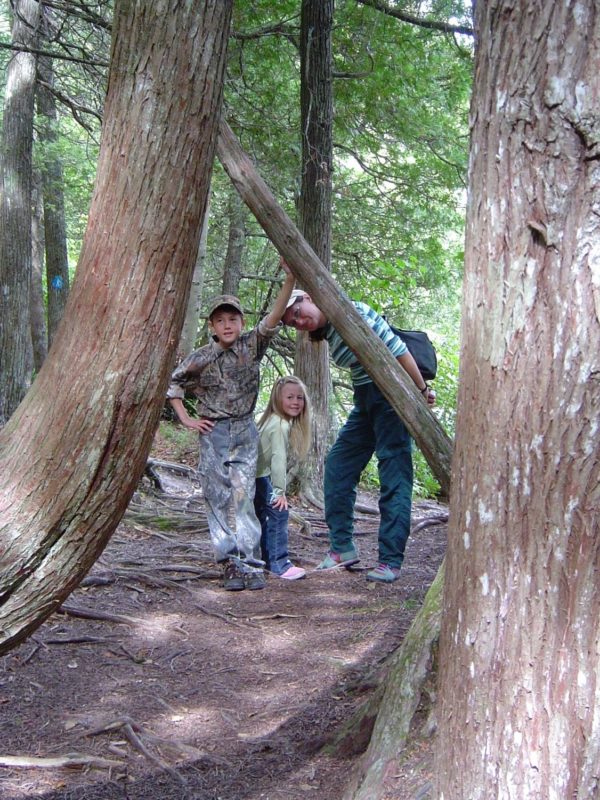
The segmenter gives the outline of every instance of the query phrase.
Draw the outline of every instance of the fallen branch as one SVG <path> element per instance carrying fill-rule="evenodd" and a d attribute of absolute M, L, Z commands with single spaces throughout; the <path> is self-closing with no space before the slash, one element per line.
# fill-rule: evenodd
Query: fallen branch
<path fill-rule="evenodd" d="M 46 638 L 43 642 L 44 645 L 55 644 L 105 644 L 111 641 L 111 640 L 104 637 L 84 636 L 74 636 L 64 637 Z"/>
<path fill-rule="evenodd" d="M 0 755 L 0 766 L 15 768 L 82 768 L 87 767 L 108 769 L 118 767 L 124 767 L 124 762 L 100 758 L 92 755 L 87 755 L 79 753 L 68 753 L 62 756 L 52 757 L 32 757 L 23 755 L 15 756 L 4 756 Z"/>

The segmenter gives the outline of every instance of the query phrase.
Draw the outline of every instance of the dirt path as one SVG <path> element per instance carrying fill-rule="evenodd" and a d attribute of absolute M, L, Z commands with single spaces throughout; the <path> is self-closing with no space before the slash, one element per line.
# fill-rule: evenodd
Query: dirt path
<path fill-rule="evenodd" d="M 205 532 L 156 530 L 130 520 L 121 525 L 83 585 L 67 601 L 68 614 L 54 614 L 27 642 L 0 660 L 0 755 L 57 758 L 79 753 L 89 764 L 78 768 L 60 766 L 2 767 L 0 771 L 0 800 L 142 800 L 340 800 L 351 763 L 330 759 L 320 749 L 337 727 L 369 696 L 382 661 L 401 641 L 444 555 L 446 526 L 428 526 L 411 535 L 401 580 L 389 587 L 365 582 L 365 571 L 375 562 L 377 518 L 360 518 L 357 539 L 363 559 L 356 570 L 321 574 L 312 571 L 326 550 L 326 528 L 314 510 L 295 509 L 313 520 L 310 533 L 293 524 L 290 543 L 294 561 L 310 571 L 306 580 L 290 583 L 270 577 L 265 591 L 226 593 L 220 588 Z M 413 523 L 437 513 L 434 504 L 414 508 Z M 95 620 L 76 615 L 88 610 L 114 616 Z M 401 783 L 390 797 L 404 799 Z"/>

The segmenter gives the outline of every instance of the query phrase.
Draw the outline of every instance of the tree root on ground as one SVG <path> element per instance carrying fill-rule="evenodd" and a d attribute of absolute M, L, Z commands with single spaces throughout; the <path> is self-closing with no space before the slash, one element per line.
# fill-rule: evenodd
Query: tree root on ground
<path fill-rule="evenodd" d="M 144 624 L 144 620 L 124 615 L 119 615 L 96 610 L 83 608 L 71 605 L 63 604 L 57 611 L 57 613 L 63 613 L 72 616 L 87 619 L 92 619 L 129 625 L 140 625 Z"/>
<path fill-rule="evenodd" d="M 411 529 L 411 533 L 413 534 L 426 528 L 430 526 L 441 524 L 446 524 L 449 519 L 448 513 L 441 514 L 423 519 L 413 525 Z"/>
<path fill-rule="evenodd" d="M 146 743 L 154 745 L 159 749 L 165 749 L 171 751 L 176 758 L 185 758 L 197 760 L 205 758 L 205 754 L 195 747 L 176 740 L 170 740 L 159 737 L 146 730 L 139 724 L 134 721 L 131 717 L 123 716 L 87 732 L 85 736 L 96 736 L 100 734 L 120 731 L 134 748 L 153 764 L 166 772 L 181 784 L 186 785 L 184 777 L 176 770 L 149 749 Z"/>

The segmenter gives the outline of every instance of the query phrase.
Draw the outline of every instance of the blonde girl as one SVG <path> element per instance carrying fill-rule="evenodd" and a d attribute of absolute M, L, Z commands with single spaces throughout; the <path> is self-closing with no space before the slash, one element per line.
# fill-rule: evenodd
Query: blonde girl
<path fill-rule="evenodd" d="M 258 423 L 259 437 L 259 451 L 254 506 L 261 525 L 261 552 L 268 570 L 285 580 L 296 580 L 305 577 L 305 570 L 293 565 L 288 555 L 288 503 L 286 495 L 286 481 L 288 454 L 299 462 L 307 455 L 311 440 L 311 416 L 309 399 L 304 384 L 296 376 L 286 376 L 276 379 L 267 407 Z"/>

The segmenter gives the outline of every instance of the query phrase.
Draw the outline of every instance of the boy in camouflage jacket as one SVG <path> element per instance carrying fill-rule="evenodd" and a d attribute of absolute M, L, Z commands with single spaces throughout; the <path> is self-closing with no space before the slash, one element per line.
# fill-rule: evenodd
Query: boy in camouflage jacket
<path fill-rule="evenodd" d="M 259 389 L 259 364 L 271 340 L 280 328 L 280 322 L 294 287 L 294 277 L 287 273 L 285 280 L 270 312 L 252 331 L 244 333 L 244 316 L 240 300 L 232 295 L 221 295 L 213 299 L 208 309 L 209 327 L 213 335 L 212 341 L 189 355 L 174 371 L 167 395 L 178 417 L 184 426 L 198 431 L 200 448 L 199 473 L 207 511 L 209 530 L 217 562 L 223 566 L 223 585 L 226 590 L 261 589 L 265 586 L 264 572 L 259 558 L 261 529 L 253 507 L 258 443 L 258 435 L 253 415 Z M 183 402 L 186 391 L 193 393 L 197 402 L 198 418 L 189 417 Z M 227 512 L 232 504 L 235 518 L 235 532 L 229 527 Z"/>

